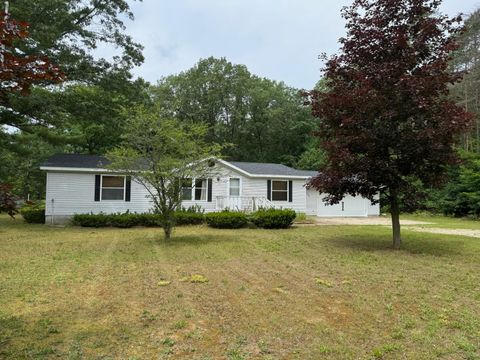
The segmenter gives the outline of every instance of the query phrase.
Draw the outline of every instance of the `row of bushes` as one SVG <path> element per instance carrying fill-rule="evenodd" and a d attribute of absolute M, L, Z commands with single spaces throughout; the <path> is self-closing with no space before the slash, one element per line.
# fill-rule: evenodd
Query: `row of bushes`
<path fill-rule="evenodd" d="M 102 213 L 98 214 L 76 214 L 73 218 L 73 224 L 84 227 L 110 227 L 128 228 L 136 226 L 153 227 L 161 227 L 161 222 L 159 214 L 147 213 L 139 214 L 138 213 L 126 213 L 106 214 Z M 196 212 L 180 211 L 176 211 L 174 217 L 176 225 L 194 225 L 203 224 L 205 220 L 204 214 Z"/>
<path fill-rule="evenodd" d="M 224 211 L 205 214 L 199 212 L 185 211 L 177 211 L 174 216 L 176 225 L 198 225 L 206 222 L 211 227 L 228 229 L 229 228 L 234 229 L 244 227 L 250 222 L 259 227 L 268 229 L 287 228 L 291 226 L 296 216 L 295 211 L 288 209 L 267 209 L 260 210 L 250 215 L 240 212 Z M 148 213 L 144 214 L 128 213 L 106 214 L 78 214 L 74 216 L 73 221 L 75 225 L 86 227 L 111 227 L 128 228 L 136 226 L 155 227 L 161 226 L 160 215 Z"/>

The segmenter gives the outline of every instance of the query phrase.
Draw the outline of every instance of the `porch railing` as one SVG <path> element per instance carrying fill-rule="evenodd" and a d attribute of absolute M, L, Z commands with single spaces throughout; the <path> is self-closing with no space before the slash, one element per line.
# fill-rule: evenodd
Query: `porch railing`
<path fill-rule="evenodd" d="M 265 197 L 234 196 L 216 196 L 216 210 L 223 210 L 228 209 L 234 211 L 241 211 L 252 212 L 257 210 L 261 208 L 275 208 L 274 204 Z"/>

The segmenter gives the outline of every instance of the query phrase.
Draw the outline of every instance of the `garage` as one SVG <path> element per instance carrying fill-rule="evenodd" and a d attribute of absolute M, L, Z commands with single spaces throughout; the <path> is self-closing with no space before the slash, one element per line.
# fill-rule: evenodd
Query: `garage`
<path fill-rule="evenodd" d="M 326 195 L 319 193 L 313 189 L 307 189 L 307 215 L 315 215 L 321 217 L 356 217 L 379 216 L 379 205 L 371 205 L 371 201 L 360 196 L 346 196 L 339 204 L 329 205 L 322 201 Z"/>

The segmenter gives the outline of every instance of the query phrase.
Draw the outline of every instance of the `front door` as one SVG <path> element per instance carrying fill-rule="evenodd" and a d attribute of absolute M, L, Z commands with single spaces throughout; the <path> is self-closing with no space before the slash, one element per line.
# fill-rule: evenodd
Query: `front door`
<path fill-rule="evenodd" d="M 229 196 L 228 205 L 229 209 L 234 210 L 242 210 L 241 195 L 241 189 L 240 178 L 230 178 L 229 181 Z"/>

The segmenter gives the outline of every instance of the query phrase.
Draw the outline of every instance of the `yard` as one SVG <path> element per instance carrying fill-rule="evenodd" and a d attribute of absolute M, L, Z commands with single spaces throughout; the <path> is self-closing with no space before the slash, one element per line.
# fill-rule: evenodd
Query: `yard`
<path fill-rule="evenodd" d="M 391 230 L 383 226 L 301 226 L 286 230 L 217 230 L 204 227 L 177 228 L 170 243 L 162 242 L 162 231 L 157 229 L 111 229 L 59 228 L 25 224 L 20 218 L 13 221 L 2 215 L 0 219 L 0 359 L 179 359 L 480 359 L 480 242 L 478 238 L 404 231 L 404 251 L 390 251 Z M 435 228 L 447 227 L 479 229 L 478 222 L 451 220 L 436 217 L 429 220 Z"/>

